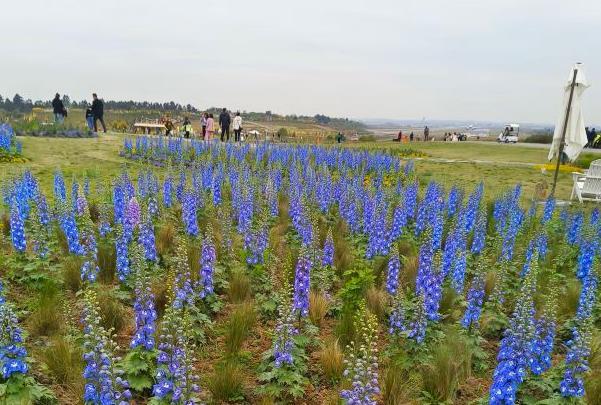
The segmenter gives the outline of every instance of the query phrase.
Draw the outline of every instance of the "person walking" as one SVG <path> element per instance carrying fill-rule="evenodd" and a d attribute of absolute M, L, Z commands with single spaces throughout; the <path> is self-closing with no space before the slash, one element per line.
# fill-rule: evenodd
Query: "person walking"
<path fill-rule="evenodd" d="M 235 140 L 235 142 L 240 142 L 240 138 L 242 127 L 242 117 L 240 116 L 240 112 L 236 112 L 236 114 L 233 120 L 233 128 Z"/>
<path fill-rule="evenodd" d="M 424 141 L 428 141 L 429 139 L 429 131 L 430 133 L 428 126 L 425 126 L 424 131 Z"/>
<path fill-rule="evenodd" d="M 206 130 L 206 139 L 207 141 L 211 141 L 213 137 L 214 129 L 214 121 L 213 114 L 211 113 L 209 114 L 208 114 Z"/>
<path fill-rule="evenodd" d="M 99 119 L 102 126 L 104 134 L 107 132 L 105 123 L 103 119 L 103 108 L 104 110 L 103 100 L 99 99 L 96 93 L 93 93 L 92 111 L 94 126 L 94 132 L 98 132 L 97 122 Z"/>
<path fill-rule="evenodd" d="M 202 139 L 205 140 L 206 140 L 206 130 L 208 117 L 208 113 L 204 112 L 206 113 L 201 114 L 201 129 Z"/>
<path fill-rule="evenodd" d="M 230 116 L 225 107 L 224 109 L 223 107 L 222 111 L 219 116 L 219 123 L 221 130 L 221 141 L 223 142 L 225 138 L 226 134 L 227 136 L 227 141 L 229 141 L 230 134 L 229 131 L 231 120 Z"/>
<path fill-rule="evenodd" d="M 52 101 L 53 112 L 54 116 L 54 122 L 58 124 L 60 124 L 64 123 L 64 119 L 66 115 L 66 110 L 62 101 L 60 98 L 60 95 L 61 94 L 57 93 Z"/>

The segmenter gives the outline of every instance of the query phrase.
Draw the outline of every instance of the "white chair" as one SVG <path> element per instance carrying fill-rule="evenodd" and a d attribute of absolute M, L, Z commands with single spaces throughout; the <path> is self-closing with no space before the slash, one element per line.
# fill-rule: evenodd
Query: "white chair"
<path fill-rule="evenodd" d="M 585 176 L 578 173 L 573 173 L 573 177 L 574 183 L 570 199 L 572 199 L 576 196 L 581 203 L 586 200 L 591 201 L 601 202 L 601 176 L 592 176 L 587 173 Z"/>

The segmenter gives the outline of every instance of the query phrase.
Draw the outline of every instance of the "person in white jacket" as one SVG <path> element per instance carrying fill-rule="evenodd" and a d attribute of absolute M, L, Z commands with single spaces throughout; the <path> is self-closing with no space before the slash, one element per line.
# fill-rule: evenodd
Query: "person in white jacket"
<path fill-rule="evenodd" d="M 235 142 L 239 142 L 242 128 L 242 119 L 240 115 L 240 112 L 237 112 L 233 120 L 233 129 L 235 138 Z"/>

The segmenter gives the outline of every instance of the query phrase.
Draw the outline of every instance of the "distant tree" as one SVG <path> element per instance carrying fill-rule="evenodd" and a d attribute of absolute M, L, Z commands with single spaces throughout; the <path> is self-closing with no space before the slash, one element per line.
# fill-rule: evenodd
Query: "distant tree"
<path fill-rule="evenodd" d="M 283 127 L 278 129 L 277 134 L 279 138 L 287 138 L 288 136 L 288 130 L 285 128 Z"/>
<path fill-rule="evenodd" d="M 14 107 L 18 108 L 25 103 L 24 102 L 23 97 L 16 93 L 13 98 L 12 103 L 16 106 Z"/>
<path fill-rule="evenodd" d="M 70 97 L 66 94 L 64 94 L 62 98 L 63 103 L 65 107 L 70 107 L 71 103 Z"/>
<path fill-rule="evenodd" d="M 1 105 L 4 101 L 2 96 L 0 94 L 0 103 Z"/>
<path fill-rule="evenodd" d="M 314 117 L 315 121 L 319 124 L 323 124 L 326 125 L 331 122 L 331 118 L 325 115 L 317 114 Z"/>

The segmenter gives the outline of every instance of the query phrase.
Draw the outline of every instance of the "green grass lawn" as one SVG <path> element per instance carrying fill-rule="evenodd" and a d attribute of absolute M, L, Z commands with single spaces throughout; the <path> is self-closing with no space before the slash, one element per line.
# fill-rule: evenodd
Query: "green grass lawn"
<path fill-rule="evenodd" d="M 92 180 L 103 180 L 113 178 L 124 166 L 134 171 L 142 165 L 136 162 L 119 157 L 119 152 L 123 143 L 123 135 L 109 134 L 103 134 L 96 138 L 80 138 L 76 139 L 62 138 L 27 137 L 18 137 L 23 144 L 23 156 L 28 159 L 28 163 L 18 164 L 12 164 L 8 163 L 0 164 L 0 180 L 7 178 L 27 168 L 37 177 L 44 191 L 50 194 L 53 186 L 53 174 L 57 167 L 61 169 L 66 179 L 76 176 L 80 178 L 85 174 Z"/>
<path fill-rule="evenodd" d="M 428 154 L 426 158 L 416 160 L 416 169 L 421 181 L 436 180 L 449 187 L 454 183 L 470 189 L 483 180 L 488 198 L 520 182 L 524 188 L 523 195 L 527 200 L 532 197 L 537 183 L 546 182 L 550 188 L 553 178 L 553 172 L 542 173 L 540 168 L 520 164 L 526 163 L 535 164 L 546 163 L 547 150 L 522 147 L 480 143 L 445 143 L 441 142 L 404 144 L 389 142 L 376 143 L 350 143 L 344 144 L 353 147 L 366 147 L 386 150 L 392 153 L 408 148 Z M 21 164 L 0 164 L 0 180 L 9 177 L 27 167 L 37 176 L 44 190 L 48 192 L 52 187 L 52 174 L 56 168 L 60 168 L 66 177 L 87 175 L 93 180 L 110 179 L 125 166 L 135 171 L 141 164 L 120 157 L 118 153 L 122 146 L 124 134 L 103 134 L 96 138 L 72 139 L 60 138 L 20 137 L 27 163 Z M 571 175 L 567 173 L 560 173 L 556 196 L 563 199 L 568 199 L 572 185 Z M 475 161 L 487 161 L 487 163 L 440 162 L 435 159 L 451 159 Z"/>

